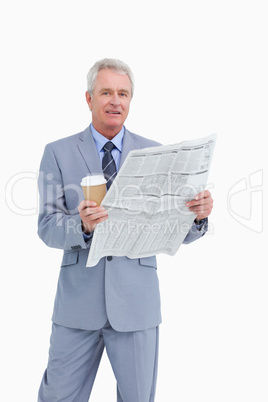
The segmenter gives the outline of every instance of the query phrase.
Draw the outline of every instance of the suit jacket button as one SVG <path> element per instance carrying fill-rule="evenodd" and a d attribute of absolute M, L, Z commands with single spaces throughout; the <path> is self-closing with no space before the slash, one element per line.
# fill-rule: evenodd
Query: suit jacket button
<path fill-rule="evenodd" d="M 76 246 L 71 246 L 72 251 L 73 250 L 77 250 L 83 248 L 79 245 L 74 245 Z"/>
<path fill-rule="evenodd" d="M 114 258 L 112 256 L 108 256 L 107 259 L 109 261 L 110 261 Z"/>

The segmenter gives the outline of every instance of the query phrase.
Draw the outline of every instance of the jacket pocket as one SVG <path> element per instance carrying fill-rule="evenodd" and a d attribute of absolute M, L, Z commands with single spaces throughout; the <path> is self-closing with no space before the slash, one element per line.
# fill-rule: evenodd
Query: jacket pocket
<path fill-rule="evenodd" d="M 64 266 L 73 265 L 77 263 L 78 261 L 78 255 L 79 255 L 78 251 L 74 252 L 68 252 L 64 253 L 61 266 L 64 267 Z"/>
<path fill-rule="evenodd" d="M 157 269 L 157 265 L 156 258 L 155 256 L 150 256 L 152 257 L 147 257 L 139 258 L 139 261 L 140 265 L 153 268 Z"/>

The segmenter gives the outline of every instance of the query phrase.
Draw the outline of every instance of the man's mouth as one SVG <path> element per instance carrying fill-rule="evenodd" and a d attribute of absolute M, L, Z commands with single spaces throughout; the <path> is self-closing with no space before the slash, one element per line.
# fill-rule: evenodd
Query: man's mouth
<path fill-rule="evenodd" d="M 106 111 L 107 114 L 118 115 L 121 113 L 117 111 Z"/>

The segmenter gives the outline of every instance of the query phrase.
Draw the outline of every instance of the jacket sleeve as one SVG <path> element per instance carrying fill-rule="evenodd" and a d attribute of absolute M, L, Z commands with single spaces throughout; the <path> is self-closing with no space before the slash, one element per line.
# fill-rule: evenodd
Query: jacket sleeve
<path fill-rule="evenodd" d="M 61 171 L 51 145 L 47 144 L 41 162 L 38 180 L 38 184 L 40 200 L 39 205 L 38 230 L 38 234 L 45 244 L 51 247 L 67 250 L 76 250 L 89 247 L 92 241 L 86 241 L 83 235 L 80 216 L 77 210 L 73 211 L 68 211 L 65 200 L 64 185 Z"/>
<path fill-rule="evenodd" d="M 183 242 L 183 244 L 188 244 L 198 239 L 203 236 L 204 236 L 208 229 L 208 218 L 205 218 L 202 224 L 200 225 L 198 225 L 193 222 L 192 226 L 190 229 Z"/>

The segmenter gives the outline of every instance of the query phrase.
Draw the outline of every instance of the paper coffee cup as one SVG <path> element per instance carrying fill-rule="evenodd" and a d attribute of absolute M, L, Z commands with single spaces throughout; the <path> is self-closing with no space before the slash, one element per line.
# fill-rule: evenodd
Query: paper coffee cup
<path fill-rule="evenodd" d="M 83 191 L 85 200 L 89 200 L 93 201 L 97 203 L 97 205 L 100 205 L 106 193 L 106 179 L 101 175 L 90 175 L 92 176 L 87 176 L 82 179 L 81 184 Z"/>

